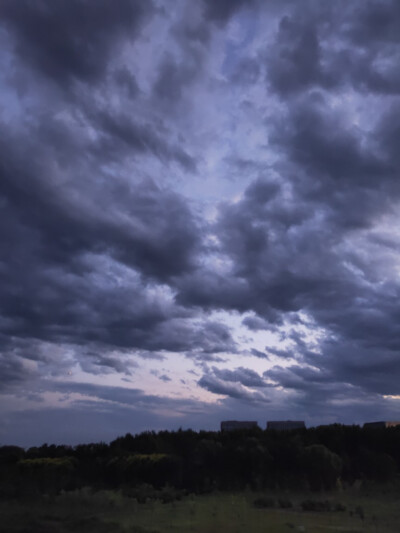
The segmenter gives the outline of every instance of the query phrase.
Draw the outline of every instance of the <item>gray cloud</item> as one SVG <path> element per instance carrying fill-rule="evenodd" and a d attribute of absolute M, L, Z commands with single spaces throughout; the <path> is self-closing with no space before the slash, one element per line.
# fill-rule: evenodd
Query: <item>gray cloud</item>
<path fill-rule="evenodd" d="M 167 353 L 182 353 L 203 371 L 197 385 L 224 398 L 212 408 L 215 417 L 253 409 L 260 414 L 265 403 L 276 416 L 285 416 L 285 410 L 318 420 L 317 404 L 330 421 L 347 405 L 349 418 L 364 415 L 374 402 L 376 413 L 396 413 L 396 402 L 382 396 L 398 395 L 399 307 L 397 211 L 400 199 L 398 138 L 400 132 L 398 59 L 400 11 L 396 2 L 274 2 L 205 0 L 190 10 L 182 5 L 123 0 L 117 10 L 106 2 L 66 1 L 6 2 L 1 7 L 2 41 L 0 87 L 5 104 L 0 111 L 0 258 L 1 390 L 14 396 L 47 380 L 64 377 L 74 365 L 98 379 L 112 372 L 130 376 L 146 357 L 167 364 Z M 126 410 L 131 400 L 158 406 L 157 395 L 85 388 L 92 402 L 113 403 Z M 264 331 L 278 339 L 278 345 L 260 350 L 229 325 L 238 319 L 257 339 Z M 285 365 L 270 368 L 263 377 L 241 365 L 240 355 L 254 355 L 268 365 L 285 358 Z M 94 406 L 87 403 L 73 408 L 82 421 Z M 56 383 L 53 390 L 79 394 L 79 390 Z M 167 389 L 169 371 L 158 372 Z M 137 409 L 138 429 L 145 418 Z M 159 427 L 161 418 L 150 418 Z"/>
<path fill-rule="evenodd" d="M 321 53 L 315 20 L 311 19 L 310 23 L 285 16 L 280 22 L 276 42 L 269 55 L 267 66 L 267 75 L 272 87 L 282 95 L 304 90 L 316 85 L 329 86 L 332 82 L 322 68 L 321 61 Z"/>
<path fill-rule="evenodd" d="M 254 2 L 251 0 L 220 0 L 216 1 L 208 0 L 204 0 L 205 14 L 206 18 L 210 20 L 219 24 L 223 24 L 236 12 L 241 9 L 245 7 L 254 5 Z"/>
<path fill-rule="evenodd" d="M 253 331 L 258 331 L 263 330 L 268 328 L 268 322 L 265 320 L 259 317 L 255 316 L 247 316 L 242 322 L 243 324 Z"/>
<path fill-rule="evenodd" d="M 132 153 L 132 151 L 140 153 L 149 153 L 157 157 L 162 161 L 168 162 L 172 160 L 178 163 L 188 171 L 195 172 L 196 168 L 196 161 L 180 147 L 172 145 L 167 141 L 157 135 L 151 126 L 144 124 L 137 124 L 124 115 L 119 116 L 113 115 L 100 111 L 98 114 L 91 117 L 97 128 L 101 130 L 104 138 L 94 147 L 94 151 L 102 157 L 106 155 L 108 159 L 118 159 L 125 153 Z"/>
<path fill-rule="evenodd" d="M 251 354 L 256 357 L 263 359 L 269 359 L 269 357 L 267 353 L 261 351 L 254 348 L 253 347 L 250 351 Z"/>
<path fill-rule="evenodd" d="M 7 351 L 1 354 L 0 361 L 0 373 L 1 377 L 0 382 L 0 391 L 5 392 L 12 389 L 27 380 L 31 376 L 31 372 L 23 365 L 23 361 L 19 358 Z"/>
<path fill-rule="evenodd" d="M 233 370 L 225 369 L 219 369 L 213 366 L 213 372 L 216 377 L 225 381 L 232 382 L 238 382 L 247 387 L 265 387 L 266 385 L 265 381 L 261 377 L 258 373 L 250 369 L 242 367 L 239 367 Z"/>
<path fill-rule="evenodd" d="M 257 391 L 251 391 L 243 387 L 240 383 L 228 382 L 211 374 L 205 374 L 198 382 L 199 386 L 215 394 L 226 396 L 233 399 L 251 403 L 268 403 L 269 401 L 267 397 Z"/>
<path fill-rule="evenodd" d="M 93 3 L 85 0 L 60 1 L 56 4 L 42 0 L 34 3 L 25 0 L 17 3 L 5 0 L 2 4 L 1 11 L 3 24 L 15 38 L 15 47 L 18 57 L 33 68 L 61 86 L 76 80 L 87 82 L 97 82 L 105 73 L 109 60 L 122 38 L 133 37 L 138 30 L 145 16 L 152 12 L 152 3 L 138 0 L 121 0 L 117 10 L 106 1 Z"/>
<path fill-rule="evenodd" d="M 268 63 L 268 79 L 272 87 L 280 94 L 286 97 L 313 87 L 318 87 L 328 90 L 338 90 L 349 86 L 359 91 L 390 95 L 399 94 L 400 80 L 396 66 L 398 59 L 398 43 L 399 15 L 398 5 L 393 1 L 384 2 L 374 1 L 366 3 L 348 4 L 342 3 L 340 9 L 334 9 L 328 4 L 307 3 L 291 16 L 286 15 L 281 19 L 274 46 L 269 50 Z"/>
<path fill-rule="evenodd" d="M 179 65 L 170 58 L 166 58 L 160 68 L 159 75 L 154 87 L 154 93 L 155 97 L 171 102 L 181 99 L 183 90 L 194 78 L 197 72 L 196 66 L 195 64 L 191 65 L 186 63 Z"/>

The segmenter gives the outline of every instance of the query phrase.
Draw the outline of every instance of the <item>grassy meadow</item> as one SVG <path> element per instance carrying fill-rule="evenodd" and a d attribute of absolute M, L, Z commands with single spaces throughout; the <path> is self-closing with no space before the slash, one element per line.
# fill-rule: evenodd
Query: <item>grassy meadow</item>
<path fill-rule="evenodd" d="M 154 499 L 140 504 L 136 499 L 115 491 L 92 492 L 89 488 L 53 496 L 43 497 L 23 501 L 9 500 L 0 503 L 0 529 L 1 533 L 160 533 L 166 532 L 193 533 L 262 533 L 306 532 L 310 533 L 331 532 L 352 533 L 361 532 L 382 533 L 399 531 L 400 518 L 399 493 L 393 489 L 350 490 L 326 494 L 306 493 L 263 494 L 246 491 L 235 493 L 215 493 L 204 495 L 192 495 L 167 503 Z M 304 510 L 311 507 L 315 510 Z"/>

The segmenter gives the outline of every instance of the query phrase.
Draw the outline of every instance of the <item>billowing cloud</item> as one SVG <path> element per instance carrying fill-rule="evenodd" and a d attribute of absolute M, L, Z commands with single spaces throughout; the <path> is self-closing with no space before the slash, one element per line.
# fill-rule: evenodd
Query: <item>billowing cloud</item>
<path fill-rule="evenodd" d="M 267 403 L 268 399 L 263 395 L 257 391 L 251 391 L 244 387 L 240 383 L 230 382 L 226 382 L 226 380 L 219 378 L 211 374 L 206 374 L 199 380 L 198 385 L 215 394 L 224 396 L 245 402 L 253 403 L 262 402 Z"/>
<path fill-rule="evenodd" d="M 206 18 L 207 18 L 218 23 L 223 23 L 227 21 L 236 11 L 248 6 L 255 5 L 251 0 L 219 0 L 218 2 L 214 2 L 211 0 L 204 0 L 205 14 Z"/>
<path fill-rule="evenodd" d="M 25 421 L 20 410 L 33 411 L 45 435 L 44 412 L 58 413 L 61 408 L 85 422 L 89 412 L 103 425 L 114 409 L 120 414 L 120 425 L 110 422 L 110 434 L 124 425 L 133 403 L 138 423 L 126 430 L 144 429 L 147 414 L 156 427 L 171 426 L 204 406 L 216 428 L 219 417 L 264 418 L 266 405 L 271 416 L 306 418 L 316 422 L 361 420 L 370 409 L 382 419 L 399 413 L 399 235 L 397 217 L 400 202 L 398 137 L 400 131 L 399 96 L 400 12 L 397 2 L 316 3 L 203 0 L 195 5 L 122 0 L 118 8 L 105 1 L 6 1 L 0 6 L 0 87 L 4 103 L 0 111 L 0 388 L 4 418 Z"/>
<path fill-rule="evenodd" d="M 233 370 L 225 369 L 219 369 L 214 367 L 213 372 L 216 377 L 224 381 L 233 382 L 237 382 L 247 387 L 265 387 L 266 383 L 258 373 L 250 369 L 242 367 L 237 368 Z"/>
<path fill-rule="evenodd" d="M 3 2 L 1 9 L 3 24 L 15 39 L 16 55 L 36 71 L 40 72 L 62 86 L 75 80 L 87 82 L 98 81 L 104 74 L 113 53 L 118 53 L 118 46 L 124 38 L 132 38 L 140 27 L 145 16 L 152 11 L 152 3 L 135 0 L 122 0 L 118 9 L 103 0 L 95 4 L 85 0 L 62 1 L 55 4 L 42 0 L 34 3 L 26 1 L 16 3 L 11 1 Z"/>

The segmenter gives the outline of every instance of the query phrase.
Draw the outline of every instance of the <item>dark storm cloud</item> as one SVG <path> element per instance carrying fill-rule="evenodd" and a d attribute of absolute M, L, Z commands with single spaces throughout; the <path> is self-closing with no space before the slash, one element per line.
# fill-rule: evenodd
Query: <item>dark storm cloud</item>
<path fill-rule="evenodd" d="M 257 331 L 264 330 L 268 328 L 268 323 L 265 319 L 255 316 L 249 316 L 242 320 L 243 324 L 253 331 Z"/>
<path fill-rule="evenodd" d="M 241 202 L 223 207 L 217 225 L 218 235 L 224 252 L 231 261 L 232 271 L 226 279 L 222 279 L 217 283 L 212 276 L 196 274 L 182 282 L 180 300 L 187 303 L 191 301 L 197 305 L 223 306 L 227 309 L 234 308 L 242 311 L 252 310 L 271 323 L 280 323 L 282 312 L 298 311 L 300 304 L 297 300 L 300 286 L 302 292 L 307 293 L 317 289 L 324 282 L 296 265 L 293 258 L 304 245 L 310 249 L 318 242 L 307 242 L 305 233 L 293 231 L 308 223 L 314 214 L 300 204 L 286 203 L 274 184 L 257 180 L 247 189 Z M 308 262 L 307 248 L 301 251 L 305 261 Z"/>
<path fill-rule="evenodd" d="M 400 19 L 397 2 L 375 2 L 340 3 L 340 7 L 335 7 L 326 3 L 316 3 L 308 2 L 293 6 L 292 12 L 281 18 L 274 42 L 268 49 L 266 62 L 268 83 L 271 88 L 284 98 L 292 97 L 298 93 L 316 87 L 331 91 L 339 90 L 349 86 L 359 91 L 386 94 L 398 94 L 400 89 L 400 78 L 397 67 L 398 62 Z"/>
<path fill-rule="evenodd" d="M 2 141 L 1 151 L 3 155 L 1 192 L 4 203 L 3 214 L 9 221 L 8 235 L 13 231 L 26 234 L 26 239 L 36 246 L 49 261 L 73 262 L 81 252 L 109 253 L 125 263 L 143 270 L 143 274 L 163 278 L 167 275 L 175 275 L 188 269 L 193 259 L 193 252 L 199 241 L 195 220 L 183 199 L 179 195 L 161 188 L 149 181 L 132 187 L 118 179 L 113 182 L 98 183 L 89 180 L 83 185 L 74 176 L 69 182 L 59 183 L 47 180 L 47 173 L 52 170 L 47 164 L 52 156 L 51 151 L 44 149 L 40 142 L 36 145 L 27 140 L 26 144 L 12 144 L 13 138 Z M 20 238 L 9 244 L 20 254 L 26 253 Z M 29 159 L 29 168 L 23 164 Z M 92 195 L 87 196 L 89 186 Z M 86 168 L 76 170 L 81 173 Z M 115 217 L 110 216 L 115 209 Z"/>
<path fill-rule="evenodd" d="M 328 104 L 321 95 L 316 94 L 300 102 L 296 102 L 290 110 L 289 121 L 283 126 L 278 125 L 270 140 L 286 152 L 289 159 L 298 165 L 298 170 L 307 173 L 303 178 L 298 194 L 309 194 L 313 201 L 322 200 L 327 208 L 350 210 L 346 202 L 350 196 L 352 200 L 356 194 L 361 194 L 361 201 L 369 191 L 379 192 L 382 187 L 390 185 L 393 180 L 394 168 L 391 161 L 383 158 L 380 152 L 373 143 L 373 136 L 364 135 L 353 126 L 343 123 L 343 118 L 331 112 Z M 365 207 L 365 216 L 371 217 L 370 210 L 373 206 L 373 198 Z M 312 176 L 318 177 L 317 183 L 312 183 Z M 366 203 L 369 197 L 365 197 Z"/>
<path fill-rule="evenodd" d="M 334 373 L 297 366 L 292 366 L 287 368 L 275 367 L 264 373 L 264 377 L 270 379 L 275 386 L 280 386 L 294 395 L 294 402 L 298 409 L 302 408 L 311 414 L 317 404 L 320 411 L 325 413 L 334 412 L 336 405 L 347 405 L 351 411 L 349 420 L 354 423 L 359 409 L 364 412 L 362 420 L 368 420 L 374 417 L 374 411 L 379 411 L 384 401 L 377 390 L 369 390 L 349 379 L 343 379 Z M 339 419 L 347 419 L 348 414 L 342 413 Z M 371 413 L 366 412 L 365 406 L 370 406 Z M 386 405 L 386 411 L 390 406 Z"/>
<path fill-rule="evenodd" d="M 165 358 L 168 352 L 182 352 L 203 370 L 197 385 L 225 398 L 214 411 L 270 402 L 271 410 L 282 417 L 286 408 L 302 417 L 322 405 L 333 419 L 339 405 L 350 405 L 358 414 L 381 394 L 398 394 L 400 320 L 396 220 L 400 195 L 398 179 L 400 119 L 397 97 L 400 87 L 399 69 L 400 10 L 396 2 L 272 2 L 205 0 L 192 10 L 173 5 L 157 11 L 151 2 L 121 0 L 117 8 L 106 1 L 6 2 L 0 7 L 4 45 L 0 86 L 6 100 L 1 112 L 0 157 L 0 323 L 2 328 L 0 370 L 2 391 L 16 391 L 43 378 L 65 376 L 74 365 L 93 374 L 134 374 L 138 358 Z M 163 402 L 139 392 L 53 385 L 66 394 L 86 394 L 93 402 L 136 403 L 162 409 Z M 266 331 L 283 342 L 260 350 L 235 338 L 235 331 L 212 317 L 213 310 L 230 312 L 257 337 Z M 270 360 L 284 359 L 288 367 L 274 366 L 263 377 L 244 367 L 207 369 L 243 354 Z M 167 388 L 169 372 L 158 373 Z M 383 399 L 376 412 L 385 412 Z"/>
<path fill-rule="evenodd" d="M 260 402 L 267 403 L 269 402 L 268 398 L 264 395 L 257 391 L 252 391 L 244 387 L 240 383 L 228 382 L 212 374 L 205 374 L 198 382 L 199 386 L 215 394 L 229 397 L 230 398 L 250 403 L 256 403 Z"/>
<path fill-rule="evenodd" d="M 209 41 L 211 33 L 209 24 L 199 16 L 191 16 L 191 8 L 183 10 L 182 16 L 170 27 L 170 36 L 174 41 L 174 47 L 170 50 L 166 49 L 160 59 L 151 92 L 152 105 L 160 108 L 165 116 L 173 116 L 175 121 L 179 121 L 183 114 L 189 113 L 196 100 L 197 89 L 195 85 L 207 75 L 207 68 Z"/>
<path fill-rule="evenodd" d="M 261 351 L 254 348 L 253 347 L 250 351 L 251 355 L 252 355 L 259 358 L 263 359 L 267 359 L 268 361 L 269 357 L 267 353 Z"/>
<path fill-rule="evenodd" d="M 299 366 L 292 366 L 285 368 L 277 366 L 267 371 L 263 375 L 265 377 L 270 379 L 287 389 L 292 389 L 304 391 L 310 390 L 311 387 L 315 386 L 319 387 L 322 392 L 332 381 L 332 376 L 326 372 L 322 372 L 317 370 Z"/>
<path fill-rule="evenodd" d="M 145 16 L 153 10 L 151 1 L 131 0 L 121 0 L 117 6 L 103 0 L 95 2 L 83 0 L 60 0 L 56 2 L 41 0 L 34 2 L 27 0 L 16 2 L 5 0 L 0 9 L 2 22 L 15 39 L 15 48 L 19 58 L 34 69 L 62 86 L 76 80 L 92 83 L 97 81 L 105 74 L 110 56 L 116 49 L 122 38 L 132 38 L 138 30 Z"/>
<path fill-rule="evenodd" d="M 90 348 L 80 351 L 76 350 L 75 352 L 81 368 L 86 372 L 96 375 L 102 375 L 115 372 L 131 376 L 132 374 L 132 369 L 136 369 L 139 365 L 127 354 L 120 350 L 117 355 L 110 355 L 109 350 L 94 346 L 92 350 Z"/>
<path fill-rule="evenodd" d="M 242 9 L 247 6 L 250 7 L 256 3 L 252 0 L 215 0 L 217 1 L 209 0 L 203 0 L 204 4 L 205 12 L 205 17 L 210 20 L 219 24 L 223 24 L 236 12 Z"/>
<path fill-rule="evenodd" d="M 306 89 L 314 85 L 329 85 L 329 77 L 322 72 L 321 61 L 321 54 L 315 21 L 311 20 L 309 24 L 285 16 L 280 22 L 276 43 L 271 51 L 267 67 L 268 78 L 273 88 L 282 95 Z"/>
<path fill-rule="evenodd" d="M 246 58 L 240 62 L 235 70 L 230 77 L 230 81 L 236 84 L 244 85 L 249 84 L 253 84 L 257 82 L 259 78 L 261 72 L 260 65 L 258 58 Z M 246 162 L 244 160 L 244 167 Z"/>
<path fill-rule="evenodd" d="M 101 112 L 96 116 L 92 117 L 96 126 L 102 133 L 105 138 L 92 148 L 99 157 L 105 158 L 109 161 L 113 159 L 118 160 L 122 154 L 132 155 L 132 151 L 140 153 L 148 153 L 153 156 L 157 157 L 163 162 L 174 161 L 178 163 L 186 170 L 192 172 L 196 172 L 196 161 L 179 146 L 170 143 L 160 136 L 154 131 L 154 127 L 148 124 L 140 124 L 136 123 L 124 115 L 117 116 L 116 114 L 111 115 L 106 112 Z"/>
<path fill-rule="evenodd" d="M 290 349 L 284 349 L 274 348 L 266 345 L 265 349 L 267 352 L 280 358 L 285 358 L 289 359 L 294 357 L 295 355 L 294 351 Z"/>
<path fill-rule="evenodd" d="M 180 286 L 179 301 L 205 308 L 219 308 L 254 311 L 257 315 L 244 318 L 243 324 L 255 331 L 273 327 L 286 321 L 298 324 L 298 312 L 305 312 L 313 321 L 309 327 L 322 330 L 318 351 L 306 340 L 292 332 L 288 337 L 294 343 L 289 349 L 265 347 L 267 352 L 279 357 L 292 358 L 320 369 L 320 374 L 282 369 L 273 375 L 283 387 L 305 389 L 310 386 L 310 399 L 323 394 L 322 387 L 315 385 L 323 375 L 334 396 L 344 394 L 347 400 L 365 392 L 398 394 L 397 380 L 387 375 L 390 367 L 397 376 L 398 306 L 393 299 L 398 291 L 397 284 L 380 281 L 380 263 L 369 264 L 368 257 L 371 241 L 365 235 L 382 216 L 393 214 L 400 195 L 397 178 L 399 163 L 396 141 L 399 131 L 397 105 L 380 99 L 381 113 L 372 116 L 368 124 L 356 125 L 349 115 L 333 106 L 330 99 L 346 86 L 361 91 L 359 103 L 367 90 L 389 96 L 396 91 L 373 83 L 372 66 L 367 70 L 361 68 L 360 50 L 372 63 L 379 58 L 386 63 L 388 77 L 392 71 L 397 45 L 395 32 L 375 32 L 371 17 L 366 12 L 380 10 L 374 3 L 360 7 L 362 20 L 369 20 L 371 39 L 361 39 L 355 29 L 361 23 L 350 7 L 346 28 L 339 30 L 337 37 L 344 54 L 340 55 L 329 43 L 341 15 L 335 10 L 319 8 L 310 3 L 310 17 L 285 16 L 281 20 L 275 43 L 267 57 L 267 75 L 269 82 L 284 100 L 284 108 L 269 125 L 269 141 L 279 155 L 279 162 L 274 166 L 282 179 L 259 178 L 247 187 L 240 201 L 221 206 L 215 230 L 219 240 L 221 256 L 225 256 L 230 267 L 227 279 L 218 280 L 205 270 L 187 275 Z M 376 24 L 389 25 L 385 7 Z M 346 54 L 357 68 L 339 66 Z M 208 389 L 220 390 L 218 382 L 208 376 Z M 238 174 L 248 171 L 237 161 Z M 359 235 L 362 241 L 352 246 L 352 240 Z"/>
<path fill-rule="evenodd" d="M 219 379 L 224 381 L 233 382 L 237 382 L 247 387 L 265 387 L 266 383 L 258 373 L 250 369 L 242 367 L 239 367 L 233 370 L 225 369 L 219 369 L 213 366 L 212 370 L 214 375 Z"/>
<path fill-rule="evenodd" d="M 119 371 L 129 368 L 129 364 L 121 361 L 121 356 L 112 359 L 106 355 L 107 346 L 125 349 L 147 350 L 151 353 L 162 350 L 210 354 L 214 352 L 235 351 L 235 345 L 227 328 L 213 321 L 203 321 L 195 326 L 182 310 L 163 300 L 155 300 L 147 293 L 152 291 L 151 286 L 125 282 L 123 286 L 118 286 L 118 271 L 115 279 L 106 277 L 97 269 L 101 264 L 101 259 L 99 265 L 93 266 L 86 275 L 74 275 L 61 269 L 33 271 L 25 277 L 23 286 L 17 284 L 19 278 L 8 275 L 9 286 L 2 292 L 1 313 L 11 319 L 4 327 L 3 332 L 13 336 L 40 339 L 45 341 L 92 346 L 89 350 L 80 347 L 75 351 L 78 359 L 88 359 L 87 364 L 113 368 Z M 127 275 L 122 271 L 119 275 Z"/>
<path fill-rule="evenodd" d="M 183 16 L 171 29 L 172 34 L 173 34 L 182 47 L 186 48 L 191 47 L 195 47 L 198 45 L 204 45 L 208 43 L 211 35 L 211 29 L 209 24 L 204 20 L 194 20 L 191 16 L 189 11 L 189 16 Z"/>
<path fill-rule="evenodd" d="M 0 312 L 4 319 L 4 332 L 11 336 L 78 345 L 88 344 L 89 349 L 79 348 L 75 353 L 83 368 L 95 373 L 111 370 L 129 372 L 130 363 L 119 356 L 112 357 L 106 353 L 106 346 L 155 352 L 162 350 L 197 352 L 195 356 L 236 349 L 230 333 L 224 326 L 212 321 L 201 321 L 192 326 L 189 312 L 174 305 L 171 291 L 165 283 L 193 268 L 202 247 L 202 237 L 198 221 L 182 196 L 149 180 L 128 184 L 122 177 L 93 179 L 84 156 L 77 148 L 78 141 L 70 129 L 54 120 L 42 120 L 38 126 L 3 135 L 1 142 L 1 221 L 2 276 Z M 113 133 L 113 142 L 119 143 L 118 131 Z M 159 297 L 151 296 L 152 291 L 158 291 Z"/>
<path fill-rule="evenodd" d="M 353 41 L 365 47 L 373 46 L 385 42 L 399 42 L 399 35 L 398 31 L 400 24 L 400 5 L 394 0 L 388 0 L 384 2 L 376 1 L 358 4 L 355 10 L 354 16 L 351 20 L 348 30 L 347 30 Z"/>
<path fill-rule="evenodd" d="M 392 166 L 394 173 L 398 170 L 400 163 L 400 158 L 397 141 L 400 133 L 400 108 L 396 102 L 391 104 L 388 108 L 384 110 L 373 134 L 373 138 L 383 155 Z M 393 182 L 397 185 L 397 181 L 394 174 L 392 177 Z"/>
<path fill-rule="evenodd" d="M 290 320 L 290 313 L 303 309 L 314 318 L 314 326 L 325 328 L 325 337 L 319 345 L 324 357 L 318 357 L 300 336 L 290 335 L 295 344 L 295 349 L 282 350 L 266 347 L 266 351 L 280 357 L 294 357 L 331 373 L 333 382 L 353 384 L 376 393 L 390 390 L 393 395 L 398 393 L 397 380 L 384 375 L 390 368 L 397 369 L 398 305 L 389 294 L 397 294 L 397 289 L 390 285 L 384 288 L 370 268 L 366 259 L 362 259 L 352 250 L 340 249 L 341 240 L 347 236 L 349 224 L 342 225 L 330 216 L 321 216 L 318 228 L 305 215 L 303 220 L 294 218 L 290 225 L 282 224 L 278 206 L 264 204 L 261 211 L 259 205 L 247 194 L 242 202 L 227 210 L 222 220 L 223 230 L 228 232 L 229 238 L 224 241 L 227 253 L 234 258 L 234 267 L 252 290 L 244 301 L 261 316 L 271 320 L 270 307 L 278 314 Z M 316 197 L 314 207 L 328 212 L 337 209 L 342 217 L 346 217 L 345 205 L 351 210 L 351 203 L 335 205 L 335 199 L 331 204 Z M 381 204 L 377 203 L 374 209 L 362 211 L 364 225 L 370 224 L 375 213 L 383 211 L 390 198 L 383 194 Z M 312 379 L 308 374 L 301 377 L 305 389 Z M 377 180 L 378 193 L 375 198 L 380 199 L 382 180 Z M 354 191 L 350 188 L 347 194 L 353 197 Z M 250 317 L 246 319 L 254 327 Z M 225 306 L 229 309 L 229 299 Z M 372 180 L 368 187 L 373 187 Z"/>
<path fill-rule="evenodd" d="M 222 324 L 211 320 L 203 322 L 199 324 L 193 323 L 189 320 L 183 320 L 179 318 L 167 320 L 157 325 L 146 340 L 143 347 L 149 350 L 162 350 L 180 352 L 188 351 L 200 358 L 216 353 L 227 352 L 236 352 L 236 346 L 234 341 L 228 328 Z"/>
<path fill-rule="evenodd" d="M 180 289 L 177 295 L 177 302 L 185 306 L 195 306 L 207 309 L 211 308 L 234 309 L 242 312 L 249 308 L 251 297 L 251 290 L 245 280 L 239 279 L 219 274 L 212 270 L 198 269 L 192 273 L 182 277 L 176 282 L 176 286 Z"/>
<path fill-rule="evenodd" d="M 31 376 L 31 372 L 24 365 L 21 359 L 17 358 L 15 355 L 5 350 L 0 356 L 0 392 L 6 392 L 14 386 L 22 383 Z"/>
<path fill-rule="evenodd" d="M 179 65 L 171 58 L 167 57 L 161 65 L 157 80 L 154 87 L 154 94 L 157 98 L 171 102 L 181 100 L 183 90 L 195 77 L 197 69 L 195 64 L 183 63 Z"/>
<path fill-rule="evenodd" d="M 398 342 L 399 328 L 398 324 L 399 308 L 397 302 L 384 290 L 378 297 L 376 284 L 371 284 L 368 291 L 353 284 L 352 293 L 347 295 L 346 299 L 339 293 L 330 299 L 330 304 L 325 300 L 323 294 L 314 294 L 312 313 L 318 324 L 326 329 L 317 350 L 295 334 L 290 336 L 295 344 L 288 354 L 300 361 L 300 365 L 283 368 L 275 368 L 265 373 L 264 377 L 270 378 L 283 387 L 304 392 L 310 399 L 319 397 L 323 398 L 326 393 L 331 400 L 342 396 L 360 398 L 368 394 L 385 394 L 398 395 L 400 391 L 397 376 L 399 371 Z M 312 369 L 302 366 L 306 363 L 312 365 Z"/>
<path fill-rule="evenodd" d="M 339 317 L 333 316 L 329 318 L 337 321 L 335 325 L 341 336 L 335 340 L 331 339 L 320 344 L 324 357 L 310 350 L 303 355 L 303 360 L 320 369 L 321 375 L 330 376 L 330 381 L 337 384 L 338 388 L 345 383 L 359 388 L 365 392 L 383 394 L 399 395 L 400 391 L 397 378 L 399 370 L 398 345 L 392 338 L 398 334 L 398 326 L 395 318 L 387 314 L 384 318 L 386 323 L 385 328 L 378 332 L 376 327 L 368 333 L 369 320 L 364 320 L 366 310 L 362 308 L 354 308 L 351 313 L 346 313 L 347 320 L 352 319 L 354 324 L 350 331 Z M 309 382 L 310 376 L 301 372 L 298 376 L 304 381 L 303 388 Z M 377 314 L 370 303 L 368 304 L 370 314 Z"/>
<path fill-rule="evenodd" d="M 253 315 L 247 316 L 242 320 L 242 324 L 247 327 L 251 331 L 255 332 L 268 330 L 271 331 L 277 331 L 279 330 L 278 326 L 280 321 L 279 313 L 270 308 L 265 310 L 264 308 L 263 317 L 257 315 Z"/>
<path fill-rule="evenodd" d="M 145 394 L 142 390 L 122 387 L 97 385 L 85 383 L 53 382 L 48 384 L 50 390 L 67 394 L 67 395 L 76 394 L 87 396 L 94 399 L 106 402 L 114 402 L 123 405 L 127 405 L 134 409 L 138 409 L 138 405 L 140 404 L 148 409 L 156 409 L 163 405 L 168 401 L 171 407 L 173 406 L 179 410 L 179 407 L 190 408 L 192 402 L 185 399 L 176 399 L 172 398 L 168 400 L 164 397 L 161 397 L 157 395 Z"/>
<path fill-rule="evenodd" d="M 135 77 L 126 67 L 122 67 L 114 71 L 114 77 L 116 81 L 127 93 L 130 98 L 133 99 L 141 92 Z"/>

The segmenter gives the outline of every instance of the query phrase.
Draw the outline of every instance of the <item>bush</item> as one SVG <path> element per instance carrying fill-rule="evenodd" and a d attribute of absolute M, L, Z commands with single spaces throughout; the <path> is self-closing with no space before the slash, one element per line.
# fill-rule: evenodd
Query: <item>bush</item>
<path fill-rule="evenodd" d="M 33 492 L 38 491 L 44 493 L 55 493 L 59 492 L 63 489 L 72 489 L 74 484 L 74 478 L 76 475 L 77 463 L 75 459 L 71 457 L 63 457 L 57 458 L 43 457 L 34 459 L 22 459 L 17 462 L 19 478 L 23 486 L 24 491 Z"/>
<path fill-rule="evenodd" d="M 362 506 L 357 506 L 355 509 L 355 514 L 359 516 L 361 520 L 364 520 L 364 511 Z"/>
<path fill-rule="evenodd" d="M 257 498 L 253 503 L 256 508 L 268 508 L 275 507 L 275 500 L 272 498 L 264 497 L 260 497 L 262 498 Z"/>
<path fill-rule="evenodd" d="M 181 493 L 173 488 L 174 487 L 165 486 L 159 493 L 159 497 L 163 504 L 174 502 L 172 501 L 180 500 L 181 498 Z"/>
<path fill-rule="evenodd" d="M 167 484 L 174 485 L 177 479 L 179 468 L 179 461 L 176 457 L 166 454 L 131 454 L 129 455 L 113 457 L 109 460 L 106 466 L 107 475 L 109 483 L 115 486 L 126 485 L 134 486 L 144 484 L 150 484 L 158 489 Z"/>
<path fill-rule="evenodd" d="M 345 505 L 340 502 L 337 502 L 334 506 L 334 511 L 339 512 L 345 512 L 347 508 L 346 507 Z"/>
<path fill-rule="evenodd" d="M 302 511 L 323 512 L 330 511 L 331 509 L 331 505 L 329 501 L 306 500 L 301 503 Z"/>
<path fill-rule="evenodd" d="M 279 499 L 278 502 L 279 507 L 283 509 L 291 508 L 293 507 L 293 503 L 289 500 L 285 499 Z"/>

